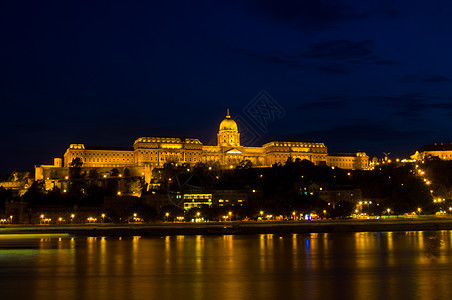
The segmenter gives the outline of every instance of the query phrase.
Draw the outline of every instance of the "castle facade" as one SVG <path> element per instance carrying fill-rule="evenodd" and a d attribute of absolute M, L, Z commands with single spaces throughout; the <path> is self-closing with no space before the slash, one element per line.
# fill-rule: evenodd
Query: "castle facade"
<path fill-rule="evenodd" d="M 187 164 L 192 166 L 198 163 L 215 164 L 225 168 L 232 168 L 245 160 L 249 160 L 254 167 L 269 167 L 276 163 L 283 164 L 290 158 L 302 160 L 306 159 L 317 165 L 325 165 L 349 169 L 367 169 L 369 157 L 363 152 L 353 153 L 342 153 L 328 154 L 326 145 L 320 142 L 286 141 L 273 141 L 265 144 L 260 147 L 248 147 L 240 144 L 240 134 L 237 124 L 231 117 L 228 110 L 226 117 L 220 124 L 217 136 L 217 145 L 213 146 L 205 145 L 198 139 L 194 138 L 168 137 L 141 137 L 136 140 L 132 147 L 93 147 L 82 144 L 71 144 L 64 154 L 64 160 L 55 157 L 54 165 L 41 165 L 35 167 L 36 172 L 35 179 L 50 179 L 63 176 L 73 159 L 78 158 L 83 162 L 83 168 L 94 168 L 101 172 L 107 172 L 113 168 L 123 169 L 128 168 L 131 173 L 136 176 L 144 176 L 147 182 L 151 180 L 152 169 L 161 167 L 168 162 L 173 162 L 179 164 Z"/>

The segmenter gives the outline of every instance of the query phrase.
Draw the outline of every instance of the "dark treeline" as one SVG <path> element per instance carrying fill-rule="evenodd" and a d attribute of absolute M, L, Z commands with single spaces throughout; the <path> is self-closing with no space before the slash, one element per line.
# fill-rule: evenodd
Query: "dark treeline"
<path fill-rule="evenodd" d="M 82 172 L 82 166 L 76 159 L 70 166 L 67 190 L 62 190 L 58 188 L 46 189 L 43 181 L 35 181 L 21 198 L 9 190 L 0 187 L 0 209 L 4 209 L 6 201 L 26 201 L 29 207 L 51 205 L 74 206 L 102 206 L 105 196 L 116 196 L 119 190 L 126 194 L 139 190 L 140 194 L 147 195 L 178 191 L 182 193 L 194 189 L 201 192 L 208 190 L 243 190 L 248 196 L 245 205 L 238 207 L 209 207 L 195 208 L 185 213 L 188 218 L 195 217 L 198 212 L 206 219 L 219 219 L 232 211 L 231 219 L 256 218 L 263 210 L 267 214 L 289 216 L 293 214 L 315 213 L 322 217 L 340 218 L 350 216 L 357 209 L 358 201 L 373 204 L 359 206 L 360 211 L 372 215 L 383 215 L 389 208 L 392 214 L 402 214 L 422 211 L 423 214 L 433 214 L 441 210 L 451 213 L 452 199 L 452 162 L 433 160 L 417 165 L 413 163 L 394 163 L 378 166 L 373 170 L 346 170 L 324 166 L 316 166 L 306 160 L 289 160 L 283 165 L 275 165 L 269 168 L 254 168 L 249 161 L 243 161 L 234 169 L 221 169 L 219 165 L 199 163 L 193 167 L 168 163 L 161 168 L 153 170 L 153 181 L 149 187 L 140 177 L 132 177 L 127 169 L 120 175 L 118 169 L 112 169 L 108 178 L 100 178 L 96 171 Z M 360 199 L 351 202 L 344 199 L 331 203 L 317 192 L 311 192 L 314 185 L 323 186 L 324 192 L 341 191 L 360 191 Z M 150 219 L 164 219 L 166 211 L 170 213 L 171 218 L 183 213 L 182 208 L 169 205 L 162 208 L 160 215 L 148 207 L 134 207 L 135 211 L 141 211 Z M 437 198 L 442 200 L 434 203 Z M 420 170 L 425 174 L 420 176 Z M 426 183 L 427 178 L 430 184 Z"/>

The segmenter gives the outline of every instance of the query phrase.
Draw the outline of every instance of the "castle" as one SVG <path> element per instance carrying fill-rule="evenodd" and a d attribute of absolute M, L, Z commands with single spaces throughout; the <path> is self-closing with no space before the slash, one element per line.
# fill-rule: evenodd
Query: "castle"
<path fill-rule="evenodd" d="M 317 165 L 324 165 L 346 169 L 365 169 L 368 165 L 369 158 L 364 152 L 350 153 L 328 153 L 324 143 L 318 142 L 288 141 L 272 141 L 259 147 L 242 146 L 240 142 L 240 133 L 237 124 L 231 117 L 228 110 L 226 117 L 220 124 L 217 136 L 217 146 L 204 145 L 199 139 L 193 138 L 171 137 L 141 137 L 136 140 L 132 147 L 93 147 L 82 144 L 71 144 L 64 154 L 64 161 L 60 158 L 54 158 L 54 165 L 43 165 L 35 166 L 35 180 L 44 180 L 61 179 L 67 176 L 69 164 L 77 157 L 82 161 L 84 170 L 96 169 L 100 174 L 109 172 L 113 167 L 121 171 L 127 168 L 133 176 L 143 176 L 148 183 L 151 179 L 153 169 L 161 167 L 168 162 L 173 162 L 177 164 L 187 164 L 191 166 L 201 162 L 208 165 L 215 164 L 223 168 L 233 168 L 244 160 L 249 160 L 254 167 L 269 167 L 277 163 L 284 164 L 289 158 L 295 159 L 308 160 Z"/>

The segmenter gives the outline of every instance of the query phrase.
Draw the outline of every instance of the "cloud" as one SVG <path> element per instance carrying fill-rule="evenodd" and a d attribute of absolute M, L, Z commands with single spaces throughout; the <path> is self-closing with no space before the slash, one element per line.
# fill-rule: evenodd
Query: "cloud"
<path fill-rule="evenodd" d="M 311 44 L 306 51 L 295 53 L 286 53 L 282 51 L 259 51 L 236 48 L 229 48 L 234 51 L 246 56 L 256 58 L 268 63 L 277 64 L 294 67 L 310 68 L 322 72 L 337 74 L 349 74 L 361 68 L 373 65 L 388 65 L 395 64 L 395 61 L 382 58 L 374 52 L 372 48 L 376 42 L 372 40 L 357 41 L 343 40 L 334 40 L 324 42 Z"/>
<path fill-rule="evenodd" d="M 373 7 L 368 7 L 368 4 L 359 2 L 353 3 L 343 0 L 288 0 L 284 1 L 272 0 L 247 0 L 248 7 L 253 13 L 266 18 L 274 22 L 285 25 L 298 28 L 308 32 L 324 30 L 336 27 L 341 23 L 348 21 L 366 19 L 374 17 L 394 17 L 400 14 L 393 7 L 393 1 L 383 0 L 385 1 L 376 1 L 372 3 Z"/>
<path fill-rule="evenodd" d="M 373 51 L 369 48 L 374 45 L 374 40 L 366 40 L 357 42 L 353 42 L 348 40 L 333 40 L 328 42 L 317 43 L 310 45 L 309 50 L 302 56 L 306 57 L 318 59 L 324 59 L 337 61 L 341 61 L 353 59 L 367 58 L 367 59 L 373 55 Z"/>
<path fill-rule="evenodd" d="M 354 42 L 349 40 L 333 40 L 326 42 L 311 44 L 306 52 L 301 55 L 301 57 L 312 59 L 314 62 L 311 66 L 318 70 L 331 73 L 350 73 L 355 70 L 362 67 L 372 65 L 386 65 L 397 63 L 394 61 L 383 59 L 380 56 L 376 55 L 372 49 L 375 43 L 373 40 L 367 40 Z"/>
<path fill-rule="evenodd" d="M 426 110 L 430 110 L 437 109 L 442 111 L 445 116 L 452 116 L 452 107 L 451 98 L 431 96 L 420 92 L 408 92 L 402 94 L 392 95 L 381 97 L 376 96 L 364 97 L 361 99 L 370 102 L 379 102 L 385 106 L 393 109 L 394 115 L 406 118 L 412 121 L 417 121 L 422 120 L 421 115 L 423 115 Z"/>
<path fill-rule="evenodd" d="M 319 109 L 319 110 L 338 109 L 344 107 L 347 103 L 346 99 L 340 96 L 325 96 L 316 101 L 308 102 L 300 104 L 296 107 L 297 109 L 304 110 L 312 110 Z"/>
<path fill-rule="evenodd" d="M 249 57 L 258 59 L 268 63 L 279 64 L 295 67 L 301 67 L 302 63 L 297 55 L 289 55 L 284 53 L 280 51 L 257 51 L 240 48 L 230 48 L 228 49 L 238 53 Z"/>
<path fill-rule="evenodd" d="M 406 75 L 400 78 L 401 81 L 406 82 L 413 82 L 432 83 L 442 83 L 451 82 L 452 80 L 446 76 L 440 75 L 426 74 L 422 74 L 424 75 Z"/>
<path fill-rule="evenodd" d="M 413 130 L 409 131 L 403 130 L 399 130 L 370 122 L 361 121 L 354 124 L 337 126 L 327 129 L 302 132 L 288 137 L 289 139 L 298 140 L 305 140 L 309 139 L 314 140 L 324 140 L 330 143 L 341 143 L 347 140 L 347 143 L 356 141 L 363 142 L 373 142 L 377 141 L 381 142 L 402 141 L 409 140 L 414 137 L 418 138 L 421 136 L 427 136 L 432 133 L 430 130 Z"/>

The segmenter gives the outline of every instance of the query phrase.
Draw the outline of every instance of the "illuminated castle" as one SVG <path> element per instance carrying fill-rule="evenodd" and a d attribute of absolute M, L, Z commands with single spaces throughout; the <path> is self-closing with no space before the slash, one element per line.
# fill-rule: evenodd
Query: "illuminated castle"
<path fill-rule="evenodd" d="M 133 147 L 90 147 L 83 144 L 71 144 L 64 154 L 64 165 L 61 159 L 56 158 L 54 165 L 46 165 L 36 166 L 36 179 L 46 179 L 52 177 L 61 177 L 54 174 L 63 172 L 75 158 L 80 158 L 83 163 L 83 168 L 95 168 L 107 172 L 113 168 L 128 168 L 131 173 L 136 176 L 144 176 L 148 182 L 154 168 L 162 167 L 166 162 L 173 162 L 179 164 L 185 163 L 191 165 L 201 162 L 208 165 L 217 164 L 224 168 L 232 168 L 247 159 L 256 167 L 269 167 L 276 163 L 283 164 L 290 158 L 310 161 L 317 165 L 325 165 L 339 167 L 345 169 L 365 169 L 368 164 L 368 156 L 362 152 L 347 154 L 328 154 L 324 143 L 295 141 L 273 141 L 265 144 L 260 147 L 248 147 L 240 145 L 240 135 L 238 125 L 231 117 L 228 110 L 226 117 L 220 124 L 217 136 L 217 146 L 211 146 L 203 145 L 199 139 L 192 138 L 160 137 L 140 137 L 134 142 Z"/>

